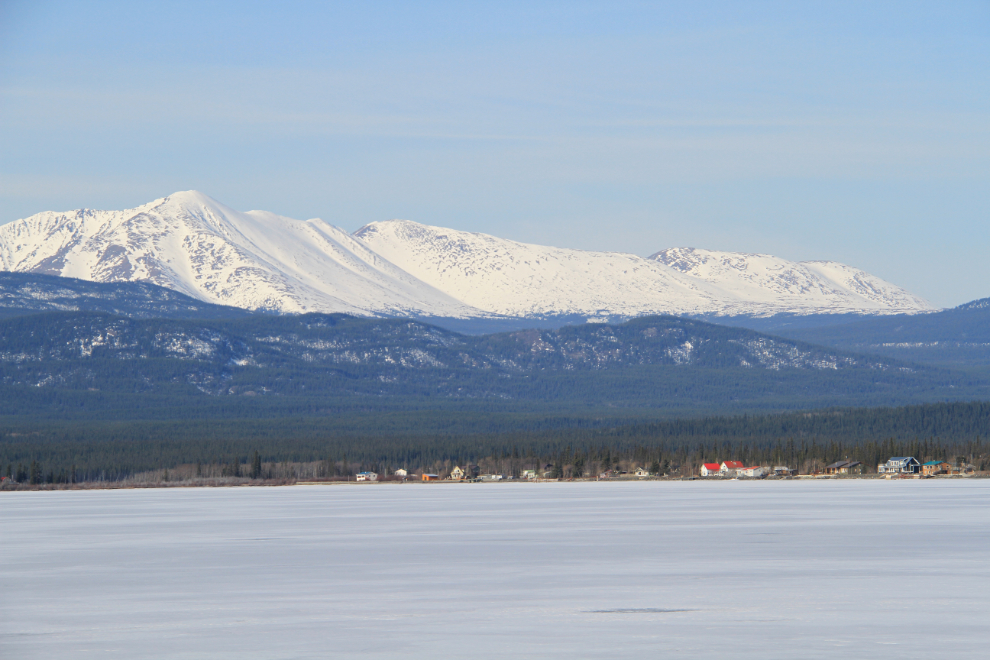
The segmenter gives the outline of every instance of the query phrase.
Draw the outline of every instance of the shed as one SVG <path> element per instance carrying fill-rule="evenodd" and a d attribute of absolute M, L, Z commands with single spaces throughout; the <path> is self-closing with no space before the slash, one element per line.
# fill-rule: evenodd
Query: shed
<path fill-rule="evenodd" d="M 422 481 L 435 481 L 439 479 L 438 474 L 424 473 L 421 475 Z"/>

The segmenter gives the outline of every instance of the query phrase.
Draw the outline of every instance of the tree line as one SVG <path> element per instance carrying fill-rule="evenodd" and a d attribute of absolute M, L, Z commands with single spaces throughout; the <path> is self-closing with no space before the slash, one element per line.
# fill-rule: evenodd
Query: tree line
<path fill-rule="evenodd" d="M 398 469 L 444 473 L 456 464 L 475 463 L 492 472 L 515 475 L 526 469 L 548 470 L 562 478 L 593 475 L 608 469 L 640 467 L 677 476 L 694 475 L 701 463 L 735 459 L 747 464 L 782 465 L 808 472 L 838 460 L 859 460 L 869 472 L 892 455 L 911 455 L 922 461 L 963 459 L 982 470 L 988 469 L 986 438 L 990 436 L 990 404 L 977 402 L 873 409 L 843 409 L 798 413 L 729 416 L 615 423 L 603 427 L 585 418 L 560 418 L 555 424 L 526 426 L 528 418 L 489 416 L 467 411 L 437 418 L 422 412 L 408 412 L 403 432 L 400 413 L 384 432 L 348 432 L 321 419 L 111 423 L 95 422 L 84 425 L 17 426 L 18 430 L 0 429 L 0 471 L 20 483 L 50 484 L 124 480 L 140 473 L 160 473 L 198 466 L 200 477 L 273 478 L 281 479 L 346 477 L 365 470 L 386 474 Z"/>

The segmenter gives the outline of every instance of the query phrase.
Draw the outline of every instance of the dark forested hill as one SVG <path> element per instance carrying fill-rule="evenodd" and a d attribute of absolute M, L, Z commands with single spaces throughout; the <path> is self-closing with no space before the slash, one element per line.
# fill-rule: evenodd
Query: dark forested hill
<path fill-rule="evenodd" d="M 137 318 L 228 319 L 245 318 L 254 314 L 248 310 L 205 303 L 175 291 L 151 284 L 137 282 L 103 283 L 31 273 L 0 272 L 0 318 L 34 314 L 46 311 L 92 311 Z"/>
<path fill-rule="evenodd" d="M 971 302 L 952 309 L 926 314 L 876 317 L 845 324 L 822 327 L 794 329 L 780 328 L 774 331 L 778 335 L 841 349 L 924 363 L 957 366 L 990 365 L 990 298 Z"/>
<path fill-rule="evenodd" d="M 203 417 L 274 416 L 360 404 L 370 409 L 463 406 L 489 410 L 529 410 L 538 404 L 545 415 L 564 408 L 637 409 L 698 413 L 731 410 L 775 410 L 843 405 L 874 405 L 990 398 L 990 379 L 981 373 L 923 367 L 821 347 L 744 330 L 671 317 L 642 318 L 617 326 L 595 324 L 471 337 L 409 320 L 356 318 L 342 315 L 269 316 L 223 321 L 129 319 L 100 313 L 58 312 L 0 320 L 0 415 L 52 414 L 57 400 L 57 414 L 69 417 L 188 415 Z"/>

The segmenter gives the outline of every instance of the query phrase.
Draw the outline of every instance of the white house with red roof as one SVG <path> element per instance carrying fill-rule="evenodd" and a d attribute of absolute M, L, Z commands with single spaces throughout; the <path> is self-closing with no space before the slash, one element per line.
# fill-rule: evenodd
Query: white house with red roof
<path fill-rule="evenodd" d="M 737 476 L 737 471 L 745 467 L 741 461 L 723 461 L 720 466 L 720 474 L 723 476 Z"/>
<path fill-rule="evenodd" d="M 717 463 L 705 463 L 701 466 L 700 473 L 702 477 L 715 476 L 720 476 L 721 472 L 721 464 Z"/>

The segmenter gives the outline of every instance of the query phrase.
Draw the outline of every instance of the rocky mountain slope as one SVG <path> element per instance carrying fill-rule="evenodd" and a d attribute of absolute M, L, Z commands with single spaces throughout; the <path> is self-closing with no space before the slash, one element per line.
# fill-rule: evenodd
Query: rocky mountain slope
<path fill-rule="evenodd" d="M 313 314 L 296 316 L 262 315 L 231 321 L 144 320 L 81 312 L 55 312 L 0 320 L 0 414 L 21 415 L 38 404 L 88 414 L 88 405 L 167 407 L 174 416 L 199 405 L 218 415 L 245 396 L 260 405 L 292 411 L 313 406 L 297 402 L 300 396 L 330 415 L 337 405 L 381 408 L 465 405 L 478 409 L 546 410 L 544 404 L 681 411 L 802 408 L 833 405 L 886 405 L 909 402 L 984 398 L 990 390 L 990 380 L 982 373 L 962 373 L 819 347 L 755 332 L 673 317 L 644 317 L 621 325 L 587 324 L 552 330 L 532 330 L 484 336 L 464 336 L 414 321 Z"/>
<path fill-rule="evenodd" d="M 210 303 L 283 312 L 341 312 L 361 315 L 478 318 L 578 315 L 589 317 L 631 317 L 650 314 L 725 315 L 918 313 L 933 309 L 926 301 L 858 269 L 831 262 L 795 263 L 769 256 L 682 249 L 665 250 L 647 258 L 626 254 L 584 251 L 524 244 L 495 237 L 402 221 L 374 222 L 351 234 L 318 219 L 300 221 L 261 211 L 237 212 L 195 191 L 178 193 L 131 210 L 47 212 L 0 226 L 0 270 L 48 274 L 101 282 L 150 282 Z"/>
<path fill-rule="evenodd" d="M 77 311 L 100 312 L 133 318 L 218 319 L 246 318 L 253 313 L 241 308 L 209 304 L 169 289 L 145 282 L 100 283 L 83 280 L 31 273 L 0 272 L 0 317 L 22 316 L 51 311 Z"/>

